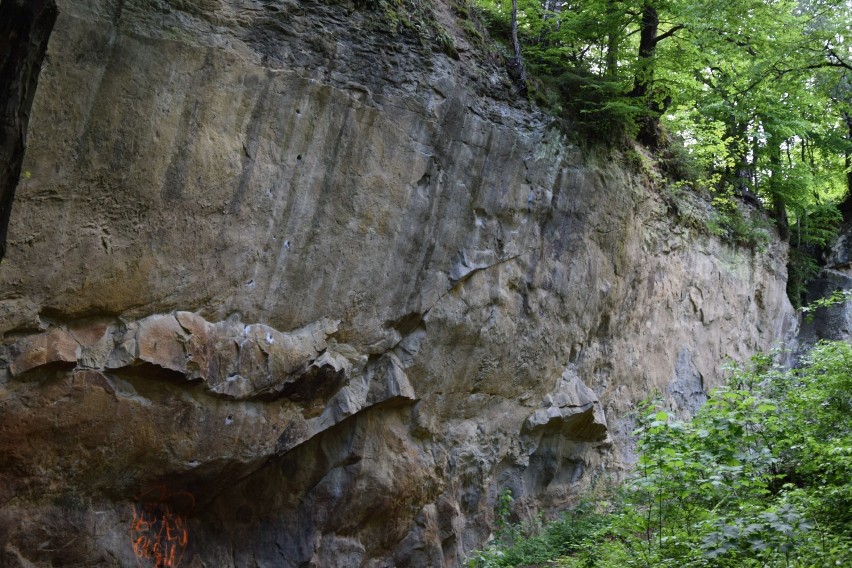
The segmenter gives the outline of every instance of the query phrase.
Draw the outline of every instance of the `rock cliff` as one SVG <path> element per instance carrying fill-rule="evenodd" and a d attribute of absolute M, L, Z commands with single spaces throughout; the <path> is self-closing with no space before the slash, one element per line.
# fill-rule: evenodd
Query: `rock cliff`
<path fill-rule="evenodd" d="M 801 324 L 801 328 L 797 339 L 798 355 L 805 354 L 810 347 L 820 340 L 839 341 L 848 341 L 852 340 L 852 281 L 852 225 L 847 223 L 841 228 L 840 233 L 825 254 L 825 261 L 818 275 L 808 284 L 807 299 L 809 303 L 833 298 L 826 306 L 813 309 L 817 304 L 812 304 Z"/>
<path fill-rule="evenodd" d="M 2 566 L 129 566 L 135 563 L 192 566 L 457 566 L 490 535 L 498 491 L 512 490 L 517 513 L 568 506 L 581 490 L 629 466 L 632 405 L 657 388 L 678 413 L 692 412 L 720 377 L 722 363 L 771 347 L 794 331 L 795 319 L 785 295 L 785 248 L 775 243 L 765 255 L 731 247 L 677 221 L 650 172 L 578 150 L 546 116 L 513 98 L 502 70 L 478 56 L 443 3 L 436 16 L 455 46 L 450 58 L 403 22 L 387 23 L 377 12 L 343 2 L 235 0 L 57 0 L 57 19 L 35 24 L 33 37 L 50 37 L 32 103 L 12 92 L 3 124 L 26 124 L 26 150 L 8 159 L 18 170 L 0 279 L 0 558 Z"/>

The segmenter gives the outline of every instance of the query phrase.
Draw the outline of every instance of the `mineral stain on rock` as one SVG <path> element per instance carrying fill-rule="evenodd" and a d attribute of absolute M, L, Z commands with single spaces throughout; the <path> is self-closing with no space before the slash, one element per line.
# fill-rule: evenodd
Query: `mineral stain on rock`
<path fill-rule="evenodd" d="M 176 568 L 180 566 L 189 541 L 189 534 L 187 526 L 187 514 L 191 513 L 195 506 L 195 499 L 191 494 L 184 492 L 173 493 L 163 486 L 150 489 L 138 497 L 130 526 L 129 534 L 135 556 L 140 565 L 161 568 Z"/>
<path fill-rule="evenodd" d="M 0 10 L 27 10 L 23 49 L 0 49 L 2 111 L 2 230 L 8 229 L 0 289 L 0 566 L 133 566 L 142 552 L 150 564 L 193 566 L 459 566 L 492 532 L 497 494 L 511 487 L 518 515 L 563 509 L 598 476 L 623 472 L 634 458 L 629 437 L 633 404 L 655 389 L 667 394 L 673 411 L 688 413 L 720 379 L 723 358 L 743 359 L 793 335 L 796 321 L 785 294 L 785 246 L 775 242 L 766 256 L 733 248 L 671 219 L 661 198 L 643 176 L 624 166 L 583 155 L 550 118 L 512 95 L 503 70 L 461 49 L 458 61 L 385 27 L 378 13 L 342 2 L 255 3 L 229 0 L 159 3 L 142 0 L 63 0 L 58 3 L 1 1 Z M 153 487 L 194 499 L 193 508 L 149 495 Z M 181 547 L 155 546 L 165 525 Z M 448 34 L 462 35 L 447 18 Z"/>

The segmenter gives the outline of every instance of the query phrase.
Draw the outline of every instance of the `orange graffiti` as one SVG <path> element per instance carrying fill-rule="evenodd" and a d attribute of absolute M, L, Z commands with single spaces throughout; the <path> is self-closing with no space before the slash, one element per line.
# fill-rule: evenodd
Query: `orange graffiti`
<path fill-rule="evenodd" d="M 191 510 L 195 499 L 188 493 L 170 493 L 163 488 L 158 488 L 142 495 L 133 511 L 133 518 L 129 532 L 138 567 L 174 568 L 178 567 L 189 540 L 185 512 L 177 512 L 170 503 L 176 503 L 184 511 Z"/>

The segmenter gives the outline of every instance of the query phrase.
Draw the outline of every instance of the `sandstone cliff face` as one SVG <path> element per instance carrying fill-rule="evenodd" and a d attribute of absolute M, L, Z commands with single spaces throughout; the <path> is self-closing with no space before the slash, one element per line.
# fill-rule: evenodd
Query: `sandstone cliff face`
<path fill-rule="evenodd" d="M 384 30 L 370 13 L 337 3 L 233 0 L 62 0 L 33 104 L 0 277 L 0 372 L 0 564 L 14 566 L 117 566 L 152 565 L 152 518 L 189 537 L 168 544 L 185 566 L 456 566 L 489 536 L 497 492 L 511 488 L 519 516 L 533 507 L 552 510 L 568 505 L 582 488 L 629 465 L 632 406 L 656 387 L 677 412 L 690 413 L 719 379 L 724 357 L 740 360 L 787 337 L 795 324 L 785 293 L 784 248 L 762 255 L 734 249 L 677 224 L 647 177 L 577 151 L 542 115 L 501 95 L 508 89 L 499 70 L 476 64 L 459 34 L 460 62 L 434 51 L 411 34 Z"/>

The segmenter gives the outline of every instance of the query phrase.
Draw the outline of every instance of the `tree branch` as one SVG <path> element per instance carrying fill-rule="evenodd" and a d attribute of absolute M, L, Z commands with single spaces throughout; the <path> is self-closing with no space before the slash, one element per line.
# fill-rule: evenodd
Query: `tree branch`
<path fill-rule="evenodd" d="M 678 24 L 667 31 L 657 36 L 654 40 L 655 45 L 661 41 L 668 38 L 672 36 L 677 32 L 686 27 L 686 26 L 682 24 Z"/>
<path fill-rule="evenodd" d="M 826 46 L 826 50 L 829 56 L 829 62 L 832 63 L 832 66 L 846 69 L 852 71 L 852 64 L 845 61 L 835 52 L 833 48 Z"/>

